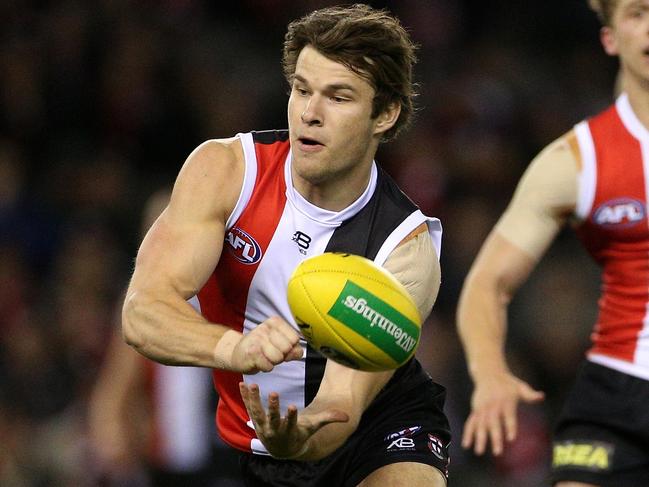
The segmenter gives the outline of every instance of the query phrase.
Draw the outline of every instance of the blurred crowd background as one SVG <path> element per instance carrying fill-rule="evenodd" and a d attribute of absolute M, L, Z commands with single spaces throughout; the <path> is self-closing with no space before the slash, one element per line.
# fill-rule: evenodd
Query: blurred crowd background
<path fill-rule="evenodd" d="M 286 127 L 287 87 L 280 68 L 281 46 L 287 21 L 333 1 L 241 0 L 232 3 L 203 0 L 37 0 L 0 2 L 0 419 L 0 486 L 37 486 L 150 485 L 151 470 L 166 468 L 152 452 L 150 427 L 129 429 L 131 446 L 123 466 L 107 460 L 91 428 L 89 408 L 117 321 L 116 314 L 140 239 L 145 207 L 152 195 L 169 187 L 186 156 L 202 141 L 248 131 Z M 508 351 L 512 368 L 548 395 L 542 406 L 522 407 L 519 438 L 501 459 L 478 458 L 460 447 L 461 428 L 469 410 L 471 388 L 453 320 L 461 284 L 482 241 L 507 203 L 517 180 L 533 156 L 547 143 L 612 102 L 617 62 L 606 57 L 599 45 L 597 19 L 583 0 L 550 0 L 543 2 L 444 0 L 366 2 L 398 14 L 420 47 L 416 78 L 419 84 L 418 115 L 413 127 L 394 142 L 380 147 L 378 160 L 427 214 L 441 218 L 445 229 L 442 256 L 443 282 L 439 298 L 425 329 L 418 356 L 434 378 L 448 388 L 447 410 L 453 429 L 451 476 L 453 486 L 543 486 L 548 474 L 551 428 L 566 390 L 584 353 L 596 311 L 598 272 L 568 232 L 563 233 L 511 305 Z M 236 458 L 209 432 L 212 485 L 236 485 Z M 141 423 L 154 424 L 145 414 Z"/>

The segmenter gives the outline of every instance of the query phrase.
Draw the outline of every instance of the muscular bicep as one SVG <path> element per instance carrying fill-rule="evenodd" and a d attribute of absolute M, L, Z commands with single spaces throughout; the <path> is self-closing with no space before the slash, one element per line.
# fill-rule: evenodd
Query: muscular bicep
<path fill-rule="evenodd" d="M 177 179 L 168 205 L 146 234 L 138 253 L 131 288 L 153 290 L 171 291 L 185 299 L 191 298 L 202 287 L 218 262 L 222 248 L 226 221 L 236 202 L 243 175 L 243 163 L 237 147 L 233 141 L 229 145 L 216 141 L 210 141 L 200 146 L 187 160 Z"/>
<path fill-rule="evenodd" d="M 550 145 L 533 160 L 520 181 L 511 202 L 495 227 L 495 232 L 537 261 L 541 257 L 566 221 L 574 212 L 576 206 L 579 154 L 574 143 L 574 133 L 570 132 Z"/>

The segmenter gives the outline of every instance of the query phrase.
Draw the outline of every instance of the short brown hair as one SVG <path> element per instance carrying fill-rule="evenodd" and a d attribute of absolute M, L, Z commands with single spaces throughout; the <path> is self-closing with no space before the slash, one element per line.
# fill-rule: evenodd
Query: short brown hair
<path fill-rule="evenodd" d="M 323 55 L 332 60 L 343 64 L 365 79 L 372 85 L 376 93 L 373 103 L 372 118 L 376 117 L 392 103 L 400 104 L 401 112 L 394 126 L 383 134 L 383 140 L 389 140 L 395 137 L 399 131 L 409 124 L 414 111 L 413 99 L 416 95 L 412 77 L 413 67 L 417 60 L 415 53 L 416 48 L 409 35 L 397 18 L 385 10 L 378 10 L 363 4 L 356 4 L 351 6 L 322 8 L 290 23 L 285 37 L 283 53 L 283 71 L 290 84 L 294 76 L 298 55 L 305 46 L 310 45 Z"/>
<path fill-rule="evenodd" d="M 610 25 L 613 14 L 617 1 L 618 0 L 588 0 L 589 5 L 592 10 L 595 11 L 601 23 L 606 26 Z"/>

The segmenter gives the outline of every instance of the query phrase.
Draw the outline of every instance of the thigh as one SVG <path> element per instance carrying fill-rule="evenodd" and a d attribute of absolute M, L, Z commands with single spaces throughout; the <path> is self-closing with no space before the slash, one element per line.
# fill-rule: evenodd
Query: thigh
<path fill-rule="evenodd" d="M 360 487 L 383 487 L 387 486 L 394 487 L 445 487 L 447 483 L 446 477 L 441 471 L 434 467 L 420 463 L 404 462 L 384 466 L 373 472 L 357 485 Z"/>
<path fill-rule="evenodd" d="M 241 453 L 239 463 L 244 483 L 246 487 L 301 487 L 318 484 L 313 480 L 319 478 L 322 468 L 322 462 L 300 462 L 296 461 L 275 459 L 271 456 L 246 453 Z M 334 487 L 330 485 L 327 487 Z"/>

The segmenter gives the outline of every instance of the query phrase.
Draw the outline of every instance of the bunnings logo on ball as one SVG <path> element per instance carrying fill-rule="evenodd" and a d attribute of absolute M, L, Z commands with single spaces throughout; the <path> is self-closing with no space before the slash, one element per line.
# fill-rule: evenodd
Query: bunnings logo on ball
<path fill-rule="evenodd" d="M 419 327 L 409 319 L 387 303 L 365 289 L 348 280 L 342 291 L 329 311 L 328 314 L 342 323 L 353 331 L 369 340 L 382 350 L 398 363 L 403 362 L 411 353 L 417 343 L 419 334 Z"/>

